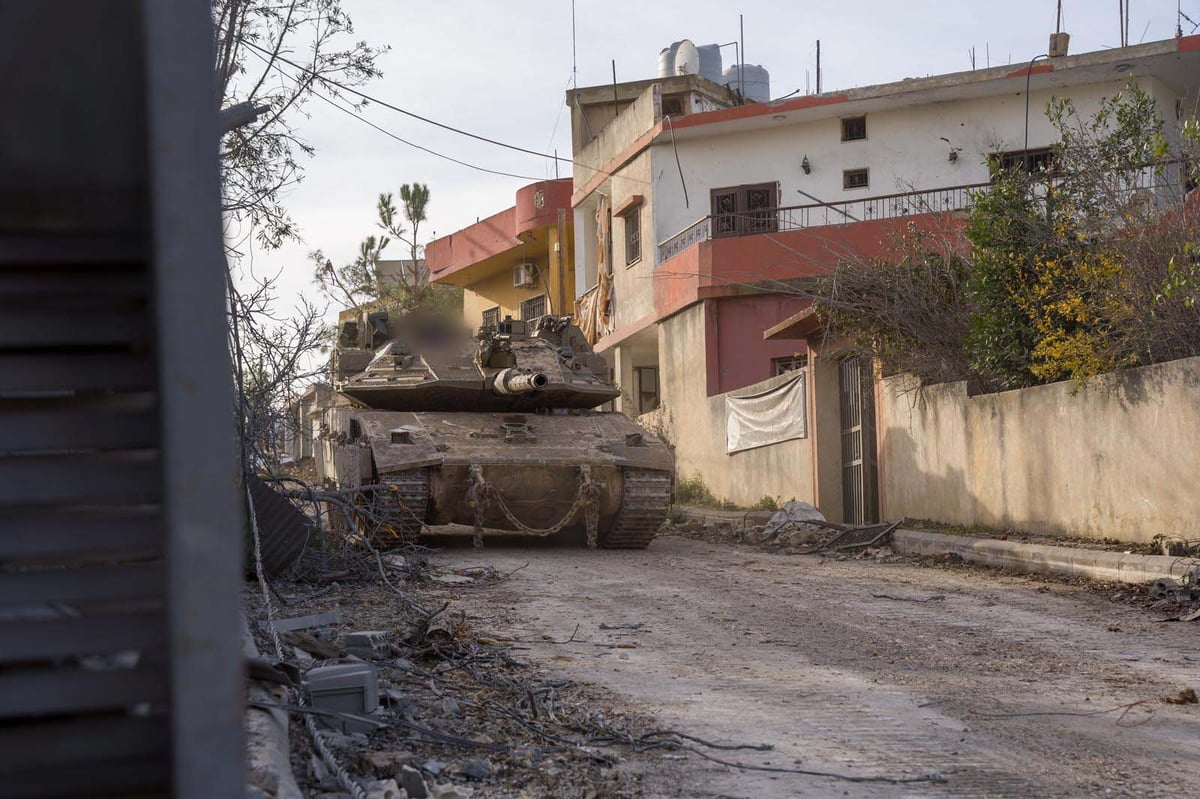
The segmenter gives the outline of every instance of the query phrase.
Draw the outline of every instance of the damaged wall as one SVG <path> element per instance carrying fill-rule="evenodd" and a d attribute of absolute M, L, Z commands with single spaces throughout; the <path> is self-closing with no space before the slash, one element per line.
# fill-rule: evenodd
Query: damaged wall
<path fill-rule="evenodd" d="M 879 394 L 879 419 L 882 509 L 885 518 L 913 517 L 969 526 L 1008 527 L 1030 532 L 1147 542 L 1160 533 L 1194 539 L 1200 514 L 1200 493 L 1195 492 L 1195 475 L 1200 472 L 1200 357 L 1129 370 L 1106 378 L 1083 391 L 1073 381 L 968 398 L 965 383 L 944 384 L 913 394 L 911 378 L 903 376 L 884 379 Z"/>
<path fill-rule="evenodd" d="M 660 372 L 662 404 L 657 412 L 641 417 L 644 424 L 662 431 L 675 446 L 677 474 L 683 479 L 698 474 L 715 496 L 743 506 L 751 505 L 766 495 L 786 501 L 794 498 L 816 504 L 814 496 L 811 438 L 796 439 L 731 454 L 726 453 L 727 410 L 725 393 L 707 397 L 705 305 L 701 302 L 663 321 L 659 326 L 659 363 L 672 365 Z M 746 387 L 733 393 L 740 395 L 758 393 L 790 378 L 781 376 Z"/>

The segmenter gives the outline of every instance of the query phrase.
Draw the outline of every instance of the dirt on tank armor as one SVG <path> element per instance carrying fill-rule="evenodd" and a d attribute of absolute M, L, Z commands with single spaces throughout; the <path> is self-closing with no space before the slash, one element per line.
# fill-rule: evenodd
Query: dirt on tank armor
<path fill-rule="evenodd" d="M 336 389 L 362 407 L 337 406 L 326 411 L 325 476 L 344 488 L 371 486 L 369 506 L 400 543 L 414 542 L 425 526 L 456 524 L 474 527 L 477 545 L 484 534 L 548 535 L 584 531 L 590 545 L 608 548 L 645 548 L 665 519 L 670 506 L 674 469 L 673 456 L 664 442 L 619 413 L 593 410 L 619 396 L 621 390 L 607 379 L 608 367 L 568 317 L 545 316 L 526 322 L 510 318 L 471 337 L 444 318 L 416 312 L 395 319 L 376 313 L 342 325 L 333 364 Z"/>

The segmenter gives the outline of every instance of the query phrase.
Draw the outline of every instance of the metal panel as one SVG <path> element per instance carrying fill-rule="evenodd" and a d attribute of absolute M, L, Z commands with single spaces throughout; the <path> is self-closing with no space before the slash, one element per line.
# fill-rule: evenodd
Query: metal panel
<path fill-rule="evenodd" d="M 157 502 L 161 491 L 158 481 L 159 462 L 156 452 L 136 452 L 98 453 L 0 458 L 0 507 L 19 505 L 107 503 L 112 504 L 141 504 Z"/>
<path fill-rule="evenodd" d="M 142 0 L 142 15 L 147 73 L 155 285 L 163 440 L 163 478 L 169 554 L 172 739 L 181 742 L 173 754 L 173 794 L 183 799 L 234 796 L 244 793 L 242 718 L 244 709 L 240 624 L 242 530 L 234 494 L 236 455 L 233 438 L 219 432 L 232 429 L 233 402 L 225 310 L 225 268 L 219 205 L 218 132 L 212 66 L 211 8 L 208 0 Z"/>
<path fill-rule="evenodd" d="M 161 611 L 144 611 L 120 616 L 71 618 L 50 620 L 0 622 L 0 651 L 3 663 L 14 663 L 142 649 L 162 646 L 164 635 Z"/>
<path fill-rule="evenodd" d="M 0 352 L 0 397 L 15 396 L 61 395 L 70 392 L 128 391 L 139 392 L 155 389 L 155 375 L 152 361 L 145 354 L 100 352 L 88 353 L 68 351 L 39 354 Z"/>
<path fill-rule="evenodd" d="M 158 443 L 157 413 L 153 406 L 154 397 L 151 393 L 135 396 L 93 398 L 43 399 L 20 404 L 14 403 L 5 412 L 6 423 L 0 430 L 0 452 L 12 453 L 33 451 L 102 449 L 108 450 L 153 448 Z"/>
<path fill-rule="evenodd" d="M 876 490 L 875 465 L 874 406 L 870 367 L 855 356 L 841 360 L 839 367 L 841 436 L 841 450 L 843 478 L 843 520 L 850 524 L 864 524 L 876 520 L 878 503 Z"/>
<path fill-rule="evenodd" d="M 26 570 L 6 574 L 4 580 L 0 582 L 0 604 L 27 604 L 47 602 L 69 602 L 106 599 L 121 600 L 139 598 L 162 597 L 164 590 L 164 567 L 161 561 L 133 563 L 108 563 L 70 569 Z"/>
<path fill-rule="evenodd" d="M 88 711 L 109 711 L 133 708 L 137 705 L 148 702 L 161 703 L 167 699 L 166 675 L 159 666 L 102 671 L 83 669 L 41 669 L 11 670 L 0 672 L 0 695 L 6 698 L 0 708 L 0 719 L 9 719 L 22 716 L 55 715 Z"/>
<path fill-rule="evenodd" d="M 164 551 L 159 509 L 153 505 L 137 507 L 111 507 L 6 509 L 0 516 L 0 560 L 55 561 L 68 558 L 74 561 L 102 558 L 109 559 L 159 557 Z"/>
<path fill-rule="evenodd" d="M 166 751 L 159 751 L 145 757 L 84 763 L 71 768 L 53 769 L 43 767 L 2 774 L 6 795 L 37 799 L 44 797 L 120 797 L 126 799 L 131 796 L 144 797 L 162 795 L 162 787 L 169 781 Z"/>
<path fill-rule="evenodd" d="M 140 718 L 124 714 L 84 720 L 75 719 L 35 722 L 17 726 L 0 726 L 0 752 L 5 752 L 5 761 L 0 766 L 0 785 L 9 790 L 8 775 L 31 769 L 91 765 L 109 759 L 138 757 L 165 752 L 168 746 L 168 732 L 166 720 L 161 718 Z"/>

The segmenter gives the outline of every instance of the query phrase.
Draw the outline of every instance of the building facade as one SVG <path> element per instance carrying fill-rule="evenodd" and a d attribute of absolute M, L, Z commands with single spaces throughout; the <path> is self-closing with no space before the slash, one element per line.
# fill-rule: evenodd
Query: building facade
<path fill-rule="evenodd" d="M 1175 121 L 1188 97 L 1195 97 L 1200 69 L 1200 36 L 1137 46 L 806 96 L 765 103 L 723 104 L 718 88 L 693 75 L 568 92 L 575 144 L 574 211 L 580 314 L 624 388 L 621 409 L 662 430 L 676 445 L 680 474 L 699 474 L 717 496 L 747 505 L 765 496 L 814 502 L 831 518 L 869 518 L 875 514 L 873 417 L 868 395 L 854 394 L 871 375 L 870 364 L 845 363 L 834 341 L 823 343 L 812 319 L 805 320 L 805 285 L 849 255 L 883 255 L 903 230 L 958 225 L 975 192 L 987 190 L 990 160 L 1032 168 L 1045 164 L 1057 136 L 1045 112 L 1052 98 L 1069 97 L 1083 119 L 1132 80 L 1155 99 L 1161 119 Z M 738 401 L 800 380 L 807 394 L 805 436 L 747 450 L 732 450 L 731 420 Z M 1146 174 L 1148 197 L 1183 191 L 1178 167 Z"/>
<path fill-rule="evenodd" d="M 497 322 L 508 316 L 522 320 L 548 314 L 570 315 L 575 297 L 573 218 L 570 212 L 571 182 L 570 178 L 533 183 L 517 191 L 515 205 L 457 232 L 430 242 L 425 251 L 431 282 L 463 287 L 463 320 L 472 328 Z"/>

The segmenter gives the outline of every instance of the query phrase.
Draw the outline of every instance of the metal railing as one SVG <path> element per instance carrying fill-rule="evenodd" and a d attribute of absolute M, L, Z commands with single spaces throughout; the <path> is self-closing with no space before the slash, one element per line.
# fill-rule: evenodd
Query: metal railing
<path fill-rule="evenodd" d="M 759 210 L 742 213 L 710 215 L 702 218 L 658 244 L 658 263 L 662 263 L 699 242 L 714 238 L 742 236 L 897 218 L 932 213 L 959 211 L 969 208 L 973 193 L 986 189 L 990 183 L 973 184 L 824 203 L 816 203 Z"/>

